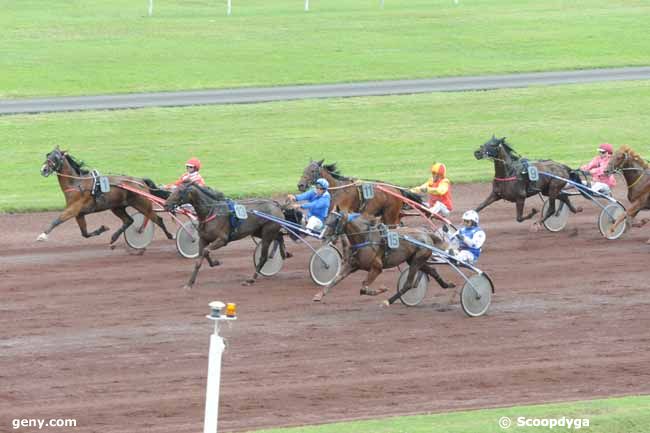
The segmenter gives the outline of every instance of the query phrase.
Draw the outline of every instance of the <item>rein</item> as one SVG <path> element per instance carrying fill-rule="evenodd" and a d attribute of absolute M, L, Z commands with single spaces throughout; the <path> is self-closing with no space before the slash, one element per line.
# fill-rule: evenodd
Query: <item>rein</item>
<path fill-rule="evenodd" d="M 516 180 L 519 179 L 515 176 L 511 176 L 513 177 L 504 178 L 500 178 L 494 177 L 494 179 L 495 181 L 504 182 Z"/>

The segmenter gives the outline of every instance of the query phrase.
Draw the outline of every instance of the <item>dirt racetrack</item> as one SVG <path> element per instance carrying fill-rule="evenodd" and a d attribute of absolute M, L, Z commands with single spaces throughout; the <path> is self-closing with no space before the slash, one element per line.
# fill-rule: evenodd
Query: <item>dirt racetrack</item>
<path fill-rule="evenodd" d="M 595 224 L 598 208 L 581 199 L 585 212 L 572 217 L 562 233 L 529 233 L 530 222 L 516 224 L 514 204 L 496 203 L 480 214 L 489 239 L 479 264 L 495 281 L 496 293 L 487 316 L 471 319 L 464 315 L 457 301 L 444 312 L 449 293 L 431 284 L 425 304 L 411 309 L 398 303 L 386 309 L 379 306 L 385 297 L 361 297 L 357 294 L 364 274 L 357 273 L 339 285 L 321 304 L 311 303 L 315 288 L 307 273 L 308 251 L 304 246 L 288 242 L 294 256 L 279 275 L 246 288 L 239 283 L 252 273 L 252 241 L 246 240 L 227 246 L 216 254 L 223 266 L 201 269 L 196 290 L 181 290 L 194 263 L 176 254 L 174 243 L 162 239 L 161 232 L 144 256 L 127 255 L 122 239 L 116 251 L 107 249 L 108 234 L 89 240 L 82 239 L 73 220 L 55 230 L 45 244 L 34 240 L 56 214 L 0 215 L 0 431 L 9 431 L 14 418 L 76 418 L 78 427 L 69 431 L 112 433 L 195 433 L 202 430 L 208 346 L 212 325 L 205 317 L 208 301 L 219 300 L 238 303 L 239 320 L 222 331 L 229 344 L 223 358 L 220 431 L 238 431 L 275 426 L 323 423 L 338 420 L 623 395 L 650 393 L 650 245 L 645 244 L 650 228 L 634 229 L 618 241 L 603 240 Z M 488 193 L 489 185 L 456 185 L 454 220 L 462 210 L 475 206 Z M 118 228 L 112 213 L 88 217 L 90 229 L 101 223 Z M 393 289 L 398 273 L 387 270 L 378 281 Z M 536 197 L 527 204 L 540 207 Z"/>

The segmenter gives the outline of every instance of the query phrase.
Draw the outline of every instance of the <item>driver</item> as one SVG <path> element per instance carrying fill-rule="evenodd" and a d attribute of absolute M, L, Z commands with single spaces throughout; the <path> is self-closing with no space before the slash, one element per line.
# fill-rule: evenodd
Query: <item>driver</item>
<path fill-rule="evenodd" d="M 446 176 L 446 168 L 444 164 L 436 162 L 431 167 L 432 178 L 425 183 L 417 187 L 411 188 L 410 191 L 416 193 L 428 193 L 428 203 L 429 207 L 432 212 L 446 217 L 453 209 L 451 193 L 451 182 Z"/>
<path fill-rule="evenodd" d="M 592 159 L 589 163 L 579 167 L 583 171 L 588 171 L 592 178 L 592 183 L 591 188 L 605 195 L 611 195 L 611 189 L 616 185 L 616 181 L 614 175 L 609 175 L 605 174 L 609 162 L 613 153 L 613 146 L 608 143 L 601 143 L 598 148 L 598 155 Z"/>
<path fill-rule="evenodd" d="M 301 208 L 307 210 L 307 221 L 306 228 L 312 231 L 319 232 L 323 229 L 324 223 L 329 211 L 331 197 L 329 191 L 329 184 L 327 180 L 323 178 L 318 178 L 315 183 L 315 188 L 304 193 L 297 195 L 289 194 L 288 199 L 292 201 L 307 201 L 307 203 L 298 204 L 294 204 L 293 208 Z"/>
<path fill-rule="evenodd" d="M 201 163 L 199 159 L 195 157 L 191 157 L 186 163 L 186 173 L 183 173 L 179 179 L 173 183 L 164 186 L 164 189 L 171 190 L 175 189 L 180 185 L 186 182 L 195 183 L 201 186 L 205 186 L 206 185 L 203 178 L 199 173 L 201 167 Z"/>
<path fill-rule="evenodd" d="M 486 234 L 479 225 L 479 216 L 477 212 L 473 210 L 468 210 L 462 215 L 463 222 L 463 226 L 454 236 L 453 241 L 457 242 L 458 251 L 455 257 L 460 260 L 472 264 L 476 263 L 480 255 L 482 246 L 484 245 L 486 238 Z"/>

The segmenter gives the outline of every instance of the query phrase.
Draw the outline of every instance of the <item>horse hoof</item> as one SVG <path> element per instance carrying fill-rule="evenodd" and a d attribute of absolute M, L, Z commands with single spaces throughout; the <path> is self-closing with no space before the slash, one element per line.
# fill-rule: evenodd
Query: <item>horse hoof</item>
<path fill-rule="evenodd" d="M 286 252 L 285 254 L 285 258 L 292 258 L 293 256 L 293 254 L 289 252 Z"/>
<path fill-rule="evenodd" d="M 529 231 L 532 233 L 536 233 L 539 232 L 540 228 L 540 224 L 539 223 L 535 223 L 530 227 Z"/>
<path fill-rule="evenodd" d="M 109 247 L 110 250 L 114 250 L 116 247 L 116 245 L 114 244 L 110 244 Z"/>
<path fill-rule="evenodd" d="M 452 289 L 456 288 L 456 287 L 455 283 L 451 282 L 448 283 L 444 286 L 442 287 L 445 289 Z"/>
<path fill-rule="evenodd" d="M 249 278 L 250 279 L 247 279 L 241 284 L 245 286 L 250 286 L 254 284 L 255 283 L 255 279 Z"/>
<path fill-rule="evenodd" d="M 110 228 L 104 225 L 103 224 L 100 228 L 100 233 L 107 231 L 111 230 L 110 229 Z"/>
<path fill-rule="evenodd" d="M 192 285 L 185 284 L 182 288 L 184 290 L 188 291 L 192 289 Z"/>
<path fill-rule="evenodd" d="M 382 306 L 380 307 L 386 307 L 390 306 L 390 304 L 388 300 L 384 300 L 380 305 Z"/>
<path fill-rule="evenodd" d="M 376 296 L 383 293 L 387 291 L 389 289 L 384 288 L 376 289 L 365 288 L 360 289 L 360 295 Z"/>
<path fill-rule="evenodd" d="M 324 296 L 322 292 L 320 292 L 315 295 L 314 296 L 312 299 L 313 302 L 320 302 Z"/>
<path fill-rule="evenodd" d="M 576 208 L 576 213 L 584 212 L 583 211 L 583 207 L 579 206 L 577 207 Z"/>
<path fill-rule="evenodd" d="M 48 235 L 44 233 L 41 233 L 37 238 L 36 240 L 40 242 L 49 240 L 48 239 Z"/>

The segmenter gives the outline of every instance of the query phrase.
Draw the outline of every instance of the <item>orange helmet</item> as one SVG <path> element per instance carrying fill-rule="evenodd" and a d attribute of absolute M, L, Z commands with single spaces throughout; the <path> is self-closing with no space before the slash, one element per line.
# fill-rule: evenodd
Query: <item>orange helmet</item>
<path fill-rule="evenodd" d="M 446 172 L 446 168 L 444 164 L 443 163 L 435 162 L 431 167 L 431 171 L 432 175 L 440 175 L 441 177 L 445 177 Z"/>
<path fill-rule="evenodd" d="M 191 157 L 186 163 L 186 166 L 193 166 L 197 171 L 200 170 L 201 166 L 201 163 L 199 159 L 195 157 Z"/>

